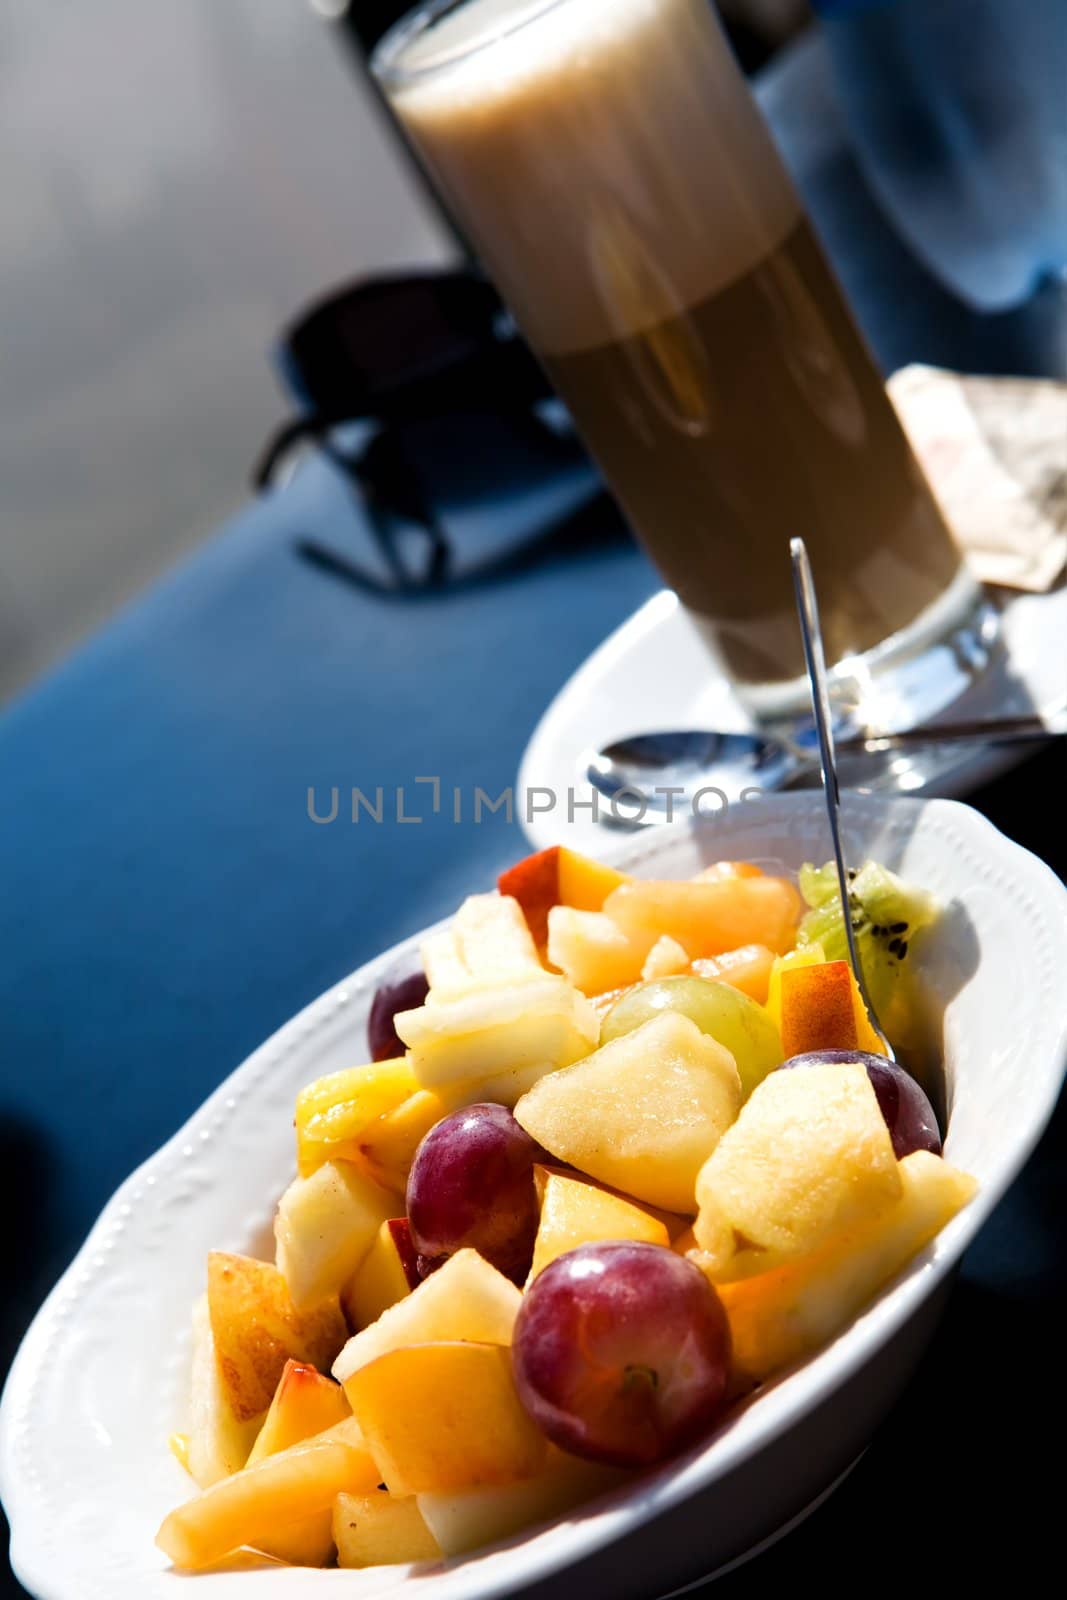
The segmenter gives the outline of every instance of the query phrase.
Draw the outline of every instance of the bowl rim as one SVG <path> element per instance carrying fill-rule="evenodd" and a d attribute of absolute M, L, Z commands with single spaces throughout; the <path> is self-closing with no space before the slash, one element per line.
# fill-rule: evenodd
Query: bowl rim
<path fill-rule="evenodd" d="M 952 1221 L 894 1277 L 850 1324 L 815 1353 L 774 1378 L 757 1396 L 774 1402 L 745 1408 L 746 1428 L 736 1428 L 737 1412 L 691 1451 L 645 1478 L 592 1504 L 601 1516 L 578 1517 L 567 1522 L 568 1537 L 541 1551 L 526 1581 L 546 1581 L 619 1537 L 711 1487 L 803 1419 L 887 1344 L 949 1273 L 1027 1161 L 1051 1118 L 1067 1072 L 1067 1009 L 1050 1041 L 1054 1067 L 1031 1107 L 1026 1126 L 998 1171 Z M 371 983 L 452 919 L 447 917 L 392 946 L 320 994 L 273 1033 L 220 1083 L 177 1131 L 126 1178 L 105 1205 L 78 1252 L 39 1308 L 14 1357 L 0 1399 L 0 1493 L 10 1524 L 10 1561 L 13 1571 L 38 1600 L 78 1600 L 67 1571 L 56 1576 L 35 1558 L 35 1491 L 18 1470 L 14 1442 L 35 1374 L 44 1360 L 55 1321 L 75 1293 L 91 1259 L 96 1260 L 133 1193 L 157 1167 L 167 1167 L 205 1123 L 232 1098 L 237 1079 L 252 1081 L 257 1071 L 296 1048 L 348 1003 L 358 1003 Z M 1047 863 L 1004 834 L 973 808 L 952 800 L 848 794 L 845 825 L 909 811 L 915 819 L 927 811 L 965 820 L 974 837 L 1009 858 L 1013 871 L 1063 903 L 1064 918 L 1051 931 L 1067 955 L 1067 889 Z M 677 846 L 678 831 L 698 836 L 718 827 L 728 845 L 728 817 L 643 834 L 603 853 L 614 865 L 647 865 Z M 458 1600 L 461 1594 L 484 1600 L 517 1592 L 506 1570 L 460 1590 L 446 1581 L 470 1566 L 465 1556 L 443 1562 L 434 1600 Z M 771 824 L 776 816 L 804 815 L 822 796 L 807 792 L 762 798 L 731 809 L 752 818 L 756 806 Z M 544 1530 L 535 1529 L 486 1548 L 487 1552 L 520 1548 Z"/>

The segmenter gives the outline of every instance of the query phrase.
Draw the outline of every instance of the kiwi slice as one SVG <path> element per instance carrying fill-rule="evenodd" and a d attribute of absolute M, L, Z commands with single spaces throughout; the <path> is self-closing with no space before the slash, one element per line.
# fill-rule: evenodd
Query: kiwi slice
<path fill-rule="evenodd" d="M 915 934 L 935 922 L 940 909 L 931 894 L 906 884 L 884 866 L 869 860 L 849 874 L 849 912 L 871 1002 L 892 1038 L 894 1020 L 899 1025 L 907 1008 L 911 974 L 908 963 Z M 818 867 L 806 863 L 797 875 L 801 893 L 809 908 L 798 929 L 798 946 L 820 943 L 827 960 L 848 959 L 848 954 L 834 862 Z"/>

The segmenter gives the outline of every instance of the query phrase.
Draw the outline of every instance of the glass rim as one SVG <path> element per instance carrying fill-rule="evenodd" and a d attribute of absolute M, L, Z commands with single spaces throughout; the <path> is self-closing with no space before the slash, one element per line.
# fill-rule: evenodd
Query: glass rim
<path fill-rule="evenodd" d="M 426 0 L 398 20 L 383 36 L 371 53 L 369 64 L 372 74 L 383 90 L 390 93 L 428 79 L 441 71 L 455 66 L 516 33 L 548 12 L 574 2 L 569 0 L 516 0 L 516 16 L 498 16 L 496 25 L 443 51 L 422 64 L 405 65 L 404 56 L 411 46 L 426 37 L 438 23 L 451 14 L 478 4 L 478 0 Z"/>

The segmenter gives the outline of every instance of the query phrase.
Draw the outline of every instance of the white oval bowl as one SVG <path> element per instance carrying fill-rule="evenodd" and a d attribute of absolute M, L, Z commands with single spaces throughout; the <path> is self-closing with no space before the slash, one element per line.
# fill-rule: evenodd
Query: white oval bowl
<path fill-rule="evenodd" d="M 906 1382 L 932 1330 L 960 1256 L 1024 1163 L 1056 1104 L 1067 1053 L 1061 976 L 1067 968 L 1067 892 L 1047 867 L 960 803 L 847 797 L 845 834 L 851 861 L 872 855 L 933 892 L 953 909 L 924 954 L 924 977 L 946 1006 L 943 1034 L 952 1112 L 945 1153 L 981 1181 L 980 1194 L 840 1337 L 803 1365 L 764 1389 L 704 1445 L 640 1483 L 554 1525 L 468 1558 L 421 1568 L 414 1582 L 402 1567 L 339 1572 L 270 1567 L 179 1577 L 152 1544 L 165 1512 L 189 1495 L 189 1481 L 168 1452 L 167 1435 L 182 1423 L 190 1309 L 201 1288 L 208 1249 L 253 1250 L 263 1242 L 277 1196 L 291 1175 L 293 1096 L 310 1079 L 365 1057 L 365 1016 L 379 977 L 421 934 L 368 964 L 300 1013 L 239 1067 L 177 1134 L 118 1190 L 29 1330 L 9 1376 L 0 1411 L 0 1488 L 12 1527 L 12 1565 L 27 1588 L 43 1600 L 304 1600 L 416 1595 L 422 1600 L 482 1600 L 507 1595 L 611 1594 L 614 1600 L 645 1600 L 735 1560 L 798 1516 L 847 1469 Z M 758 801 L 698 827 L 643 836 L 617 859 L 645 875 L 685 877 L 713 858 L 756 857 L 796 866 L 829 853 L 820 797 L 800 794 Z"/>

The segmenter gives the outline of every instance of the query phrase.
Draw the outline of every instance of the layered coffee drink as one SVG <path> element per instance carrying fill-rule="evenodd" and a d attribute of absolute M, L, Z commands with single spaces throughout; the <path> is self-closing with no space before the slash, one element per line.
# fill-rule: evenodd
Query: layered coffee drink
<path fill-rule="evenodd" d="M 739 684 L 773 689 L 804 672 L 787 555 L 791 535 L 805 538 L 818 586 L 828 658 L 860 657 L 976 595 L 854 323 L 707 0 L 446 0 L 390 35 L 375 66 L 394 108 L 547 369 L 639 538 L 688 609 L 705 624 Z"/>

